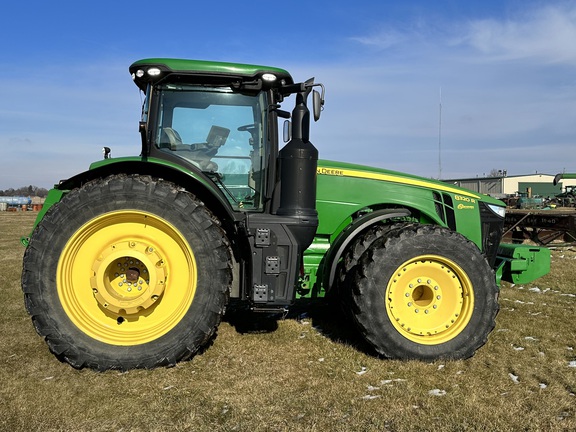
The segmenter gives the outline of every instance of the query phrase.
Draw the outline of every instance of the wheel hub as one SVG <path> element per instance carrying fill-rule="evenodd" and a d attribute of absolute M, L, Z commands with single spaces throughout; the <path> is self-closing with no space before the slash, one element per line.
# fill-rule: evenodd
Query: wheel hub
<path fill-rule="evenodd" d="M 459 333 L 469 320 L 473 305 L 473 298 L 470 294 L 472 287 L 464 272 L 456 271 L 459 267 L 445 258 L 433 256 L 424 256 L 406 262 L 399 267 L 388 285 L 386 304 L 388 313 L 395 327 L 409 339 L 424 343 L 440 343 L 449 340 Z"/>
<path fill-rule="evenodd" d="M 164 292 L 167 275 L 164 258 L 155 248 L 145 243 L 134 240 L 116 242 L 108 245 L 94 262 L 92 267 L 93 275 L 90 280 L 94 297 L 100 306 L 107 310 L 120 315 L 131 315 L 152 307 Z"/>

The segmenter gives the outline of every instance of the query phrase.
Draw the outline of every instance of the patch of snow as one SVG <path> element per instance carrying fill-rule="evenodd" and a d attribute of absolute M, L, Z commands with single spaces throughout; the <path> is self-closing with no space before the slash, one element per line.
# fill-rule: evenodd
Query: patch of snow
<path fill-rule="evenodd" d="M 512 345 L 513 349 L 516 351 L 522 351 L 526 349 L 523 347 L 519 347 L 521 346 L 516 347 Z"/>
<path fill-rule="evenodd" d="M 576 360 L 572 361 L 571 360 L 568 364 L 568 367 L 572 367 L 576 368 Z"/>
<path fill-rule="evenodd" d="M 547 388 L 547 384 L 543 383 L 539 383 L 539 388 L 541 389 L 545 389 Z"/>
<path fill-rule="evenodd" d="M 440 370 L 444 369 L 445 365 L 443 364 L 442 364 L 438 366 L 438 370 Z"/>
<path fill-rule="evenodd" d="M 441 389 L 433 389 L 429 391 L 428 394 L 432 396 L 442 396 L 446 395 L 446 391 Z"/>
<path fill-rule="evenodd" d="M 380 395 L 366 395 L 361 398 L 364 400 L 371 400 L 381 397 Z"/>
<path fill-rule="evenodd" d="M 525 340 L 532 341 L 537 341 L 539 340 L 535 338 L 530 336 L 528 336 L 524 338 Z"/>
<path fill-rule="evenodd" d="M 381 387 L 377 387 L 370 385 L 368 385 L 367 388 L 368 391 L 373 391 L 381 389 L 379 388 Z"/>
<path fill-rule="evenodd" d="M 406 381 L 406 379 L 402 379 L 396 378 L 398 379 L 393 379 L 381 380 L 380 384 L 383 385 L 389 385 L 394 382 L 402 382 Z"/>
<path fill-rule="evenodd" d="M 515 384 L 518 384 L 519 382 L 518 378 L 520 378 L 512 373 L 507 374 L 509 375 L 509 376 Z"/>
<path fill-rule="evenodd" d="M 367 368 L 365 367 L 361 367 L 361 370 L 355 373 L 358 375 L 362 375 L 366 373 L 367 372 Z"/>
<path fill-rule="evenodd" d="M 529 290 L 528 291 L 537 293 L 541 293 L 542 291 L 541 292 L 540 288 L 536 287 L 532 287 L 534 288 L 529 288 Z"/>

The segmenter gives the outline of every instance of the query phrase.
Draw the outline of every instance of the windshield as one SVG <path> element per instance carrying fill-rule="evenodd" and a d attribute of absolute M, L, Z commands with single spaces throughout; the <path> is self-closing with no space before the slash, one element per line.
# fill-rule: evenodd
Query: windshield
<path fill-rule="evenodd" d="M 265 140 L 264 128 L 267 103 L 264 94 L 250 95 L 235 93 L 229 88 L 211 88 L 188 86 L 164 85 L 160 90 L 158 121 L 155 144 L 160 150 L 174 154 L 189 161 L 209 175 L 223 191 L 233 207 L 237 209 L 260 209 L 264 176 Z"/>

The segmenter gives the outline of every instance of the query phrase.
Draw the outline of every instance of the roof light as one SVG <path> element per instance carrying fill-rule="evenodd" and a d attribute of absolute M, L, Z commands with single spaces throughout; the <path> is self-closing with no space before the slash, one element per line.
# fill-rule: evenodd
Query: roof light
<path fill-rule="evenodd" d="M 144 71 L 142 69 L 138 69 L 135 74 L 137 78 L 140 78 L 144 76 Z"/>
<path fill-rule="evenodd" d="M 276 75 L 269 73 L 264 73 L 262 76 L 263 81 L 272 82 L 276 81 L 277 78 Z"/>
<path fill-rule="evenodd" d="M 155 67 L 148 69 L 147 74 L 148 72 L 148 75 L 153 77 L 157 76 L 161 74 L 161 70 L 158 68 Z"/>

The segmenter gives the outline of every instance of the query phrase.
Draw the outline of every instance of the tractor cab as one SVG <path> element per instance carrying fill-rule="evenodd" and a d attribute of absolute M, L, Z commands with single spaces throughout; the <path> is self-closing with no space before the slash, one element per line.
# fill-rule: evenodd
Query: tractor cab
<path fill-rule="evenodd" d="M 307 94 L 313 84 L 294 84 L 291 76 L 284 70 L 269 67 L 189 60 L 149 59 L 136 62 L 130 68 L 134 81 L 146 95 L 140 127 L 142 138 L 142 155 L 170 161 L 194 171 L 200 171 L 218 186 L 235 211 L 263 211 L 266 202 L 271 199 L 275 186 L 276 166 L 275 162 L 278 152 L 277 117 L 289 118 L 290 114 L 279 109 L 284 97 L 290 94 L 303 91 Z"/>

